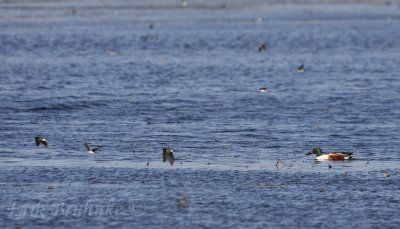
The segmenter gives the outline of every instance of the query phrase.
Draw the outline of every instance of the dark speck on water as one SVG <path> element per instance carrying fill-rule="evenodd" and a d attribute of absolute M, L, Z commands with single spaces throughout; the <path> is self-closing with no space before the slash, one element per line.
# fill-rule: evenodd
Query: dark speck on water
<path fill-rule="evenodd" d="M 0 228 L 80 228 L 84 226 L 110 228 L 395 228 L 400 225 L 400 151 L 400 10 L 397 1 L 359 0 L 329 1 L 311 0 L 275 1 L 271 0 L 249 1 L 160 1 L 108 1 L 49 1 L 17 0 L 0 2 Z M 317 146 L 327 151 L 355 152 L 354 160 L 334 162 L 318 162 L 304 155 Z M 160 152 L 166 147 L 174 147 L 176 164 L 163 163 Z M 88 154 L 85 143 L 107 145 L 96 154 Z M 46 137 L 49 147 L 35 145 L 35 136 Z M 187 208 L 177 208 L 178 199 L 184 194 L 188 202 Z M 300 74 L 295 70 L 303 63 L 306 70 Z M 256 51 L 260 44 L 265 44 L 265 50 Z"/>

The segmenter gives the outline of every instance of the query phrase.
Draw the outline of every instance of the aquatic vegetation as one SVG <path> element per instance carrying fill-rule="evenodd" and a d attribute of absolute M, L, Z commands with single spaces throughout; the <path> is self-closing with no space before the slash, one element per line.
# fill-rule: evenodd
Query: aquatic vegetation
<path fill-rule="evenodd" d="M 188 202 L 184 194 L 182 194 L 182 195 L 179 199 L 177 207 L 180 208 L 182 206 L 182 208 L 187 208 L 189 207 Z M 180 205 L 182 204 L 182 200 L 184 200 L 185 203 L 183 204 L 185 205 Z"/>
<path fill-rule="evenodd" d="M 256 182 L 257 186 L 281 186 L 283 185 L 278 183 L 276 184 L 266 184 L 257 182 L 257 184 Z"/>

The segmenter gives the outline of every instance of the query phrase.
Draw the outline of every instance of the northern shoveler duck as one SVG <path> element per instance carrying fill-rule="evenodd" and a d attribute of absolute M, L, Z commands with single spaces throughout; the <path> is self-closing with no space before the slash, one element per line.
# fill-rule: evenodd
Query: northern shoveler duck
<path fill-rule="evenodd" d="M 170 162 L 171 166 L 172 166 L 174 162 L 173 149 L 168 148 L 164 148 L 163 151 L 163 161 L 164 163 L 167 159 Z"/>
<path fill-rule="evenodd" d="M 90 148 L 88 144 L 86 142 L 84 143 L 87 149 L 88 153 L 92 154 L 96 154 L 96 151 L 99 149 L 103 148 L 105 146 L 101 146 L 91 149 L 93 148 Z"/>
<path fill-rule="evenodd" d="M 316 159 L 319 160 L 346 160 L 351 159 L 354 155 L 354 153 L 346 152 L 331 152 L 327 154 L 323 154 L 322 150 L 319 148 L 315 148 L 310 152 L 305 155 L 316 154 Z"/>
<path fill-rule="evenodd" d="M 36 137 L 35 136 L 35 141 L 37 146 L 40 146 L 38 145 L 42 144 L 47 147 L 48 146 L 47 139 L 46 139 L 42 137 L 38 137 L 40 136 Z"/>

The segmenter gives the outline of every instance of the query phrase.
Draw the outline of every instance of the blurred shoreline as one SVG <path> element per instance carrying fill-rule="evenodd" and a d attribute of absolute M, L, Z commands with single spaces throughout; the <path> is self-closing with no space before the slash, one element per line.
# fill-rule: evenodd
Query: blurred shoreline
<path fill-rule="evenodd" d="M 159 0 L 149 1 L 128 1 L 124 0 L 114 1 L 90 1 L 86 0 L 80 1 L 55 1 L 33 0 L 29 1 L 19 0 L 15 1 L 5 0 L 0 0 L 0 22 L 3 27 L 14 26 L 17 22 L 31 25 L 39 22 L 43 25 L 55 22 L 63 24 L 73 24 L 77 25 L 86 23 L 102 25 L 113 24 L 147 24 L 152 23 L 163 24 L 202 23 L 200 24 L 227 23 L 259 23 L 279 21 L 330 21 L 335 20 L 339 21 L 354 20 L 389 20 L 395 22 L 399 22 L 399 2 L 391 0 L 387 1 L 368 0 L 350 1 L 346 0 L 338 1 L 314 0 L 293 0 L 281 1 L 273 0 L 241 1 L 237 0 L 231 1 L 212 1 L 208 0 L 190 1 L 163 1 Z M 207 11 L 204 13 L 193 15 L 193 11 Z M 237 17 L 238 11 L 245 12 L 241 17 Z"/>
<path fill-rule="evenodd" d="M 248 1 L 236 0 L 231 1 L 223 0 L 218 0 L 214 1 L 208 0 L 195 0 L 191 1 L 177 0 L 171 0 L 167 1 L 157 0 L 146 1 L 142 0 L 131 1 L 123 0 L 112 1 L 88 0 L 76 1 L 78 0 L 67 1 L 63 0 L 59 1 L 41 0 L 17 0 L 13 1 L 9 0 L 0 0 L 0 8 L 14 7 L 18 7 L 18 9 L 36 9 L 54 7 L 72 7 L 77 6 L 85 8 L 93 8 L 102 9 L 104 8 L 111 9 L 168 9 L 236 9 L 252 7 L 256 7 L 270 5 L 312 5 L 317 4 L 328 5 L 351 4 L 355 4 L 360 5 L 364 4 L 383 5 L 388 5 L 400 7 L 400 1 L 394 0 L 315 0 L 252 0 Z"/>

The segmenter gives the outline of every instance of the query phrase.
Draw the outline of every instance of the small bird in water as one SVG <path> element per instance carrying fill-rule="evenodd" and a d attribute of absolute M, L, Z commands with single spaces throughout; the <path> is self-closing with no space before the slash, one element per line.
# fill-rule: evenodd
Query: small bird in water
<path fill-rule="evenodd" d="M 304 64 L 302 64 L 302 65 L 298 67 L 297 71 L 300 72 L 304 72 Z"/>
<path fill-rule="evenodd" d="M 171 166 L 172 166 L 174 162 L 173 149 L 168 148 L 164 148 L 163 151 L 163 161 L 164 163 L 167 159 L 170 162 Z"/>
<path fill-rule="evenodd" d="M 86 142 L 84 143 L 88 151 L 88 153 L 92 154 L 96 154 L 96 150 L 103 148 L 105 146 L 101 146 L 91 149 L 93 148 L 90 148 L 88 144 Z"/>
<path fill-rule="evenodd" d="M 323 156 L 322 150 L 319 148 L 315 148 L 310 152 L 305 155 L 316 154 L 316 159 L 319 160 L 334 160 L 332 161 L 339 160 L 346 160 L 351 159 L 354 155 L 354 153 L 346 152 L 332 152 L 328 154 L 324 154 Z"/>
<path fill-rule="evenodd" d="M 268 92 L 268 88 L 260 88 L 259 91 L 262 92 Z"/>
<path fill-rule="evenodd" d="M 265 51 L 266 50 L 266 46 L 263 44 L 262 44 L 258 46 L 258 51 L 260 52 L 264 50 Z"/>
<path fill-rule="evenodd" d="M 46 139 L 42 137 L 38 137 L 40 136 L 36 137 L 35 136 L 35 141 L 37 146 L 38 146 L 42 143 L 43 145 L 47 147 L 48 146 L 47 139 Z"/>

